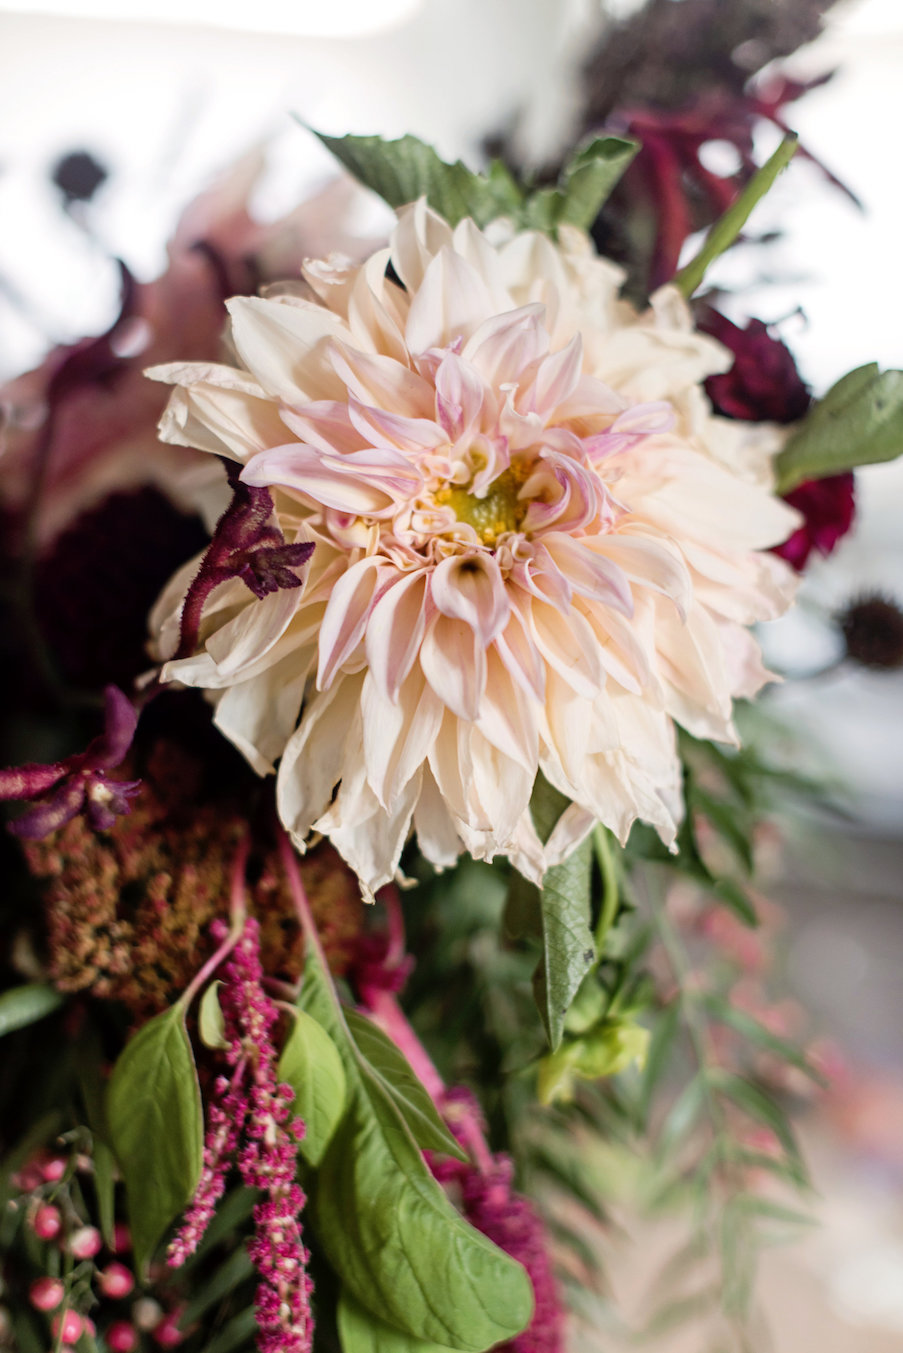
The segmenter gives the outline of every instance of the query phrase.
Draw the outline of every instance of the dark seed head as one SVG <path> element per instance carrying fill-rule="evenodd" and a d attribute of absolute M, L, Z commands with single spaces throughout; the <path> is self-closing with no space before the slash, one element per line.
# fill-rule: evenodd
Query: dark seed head
<path fill-rule="evenodd" d="M 836 618 L 844 638 L 847 656 L 861 665 L 875 669 L 892 670 L 903 666 L 903 610 L 896 601 L 880 593 L 864 594 L 851 602 Z"/>

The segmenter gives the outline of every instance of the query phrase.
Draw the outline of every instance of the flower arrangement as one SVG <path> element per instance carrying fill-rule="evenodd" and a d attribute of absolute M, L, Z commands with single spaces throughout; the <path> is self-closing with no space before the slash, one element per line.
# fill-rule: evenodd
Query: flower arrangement
<path fill-rule="evenodd" d="M 9 398 L 42 391 L 44 424 L 10 430 L 5 488 L 11 626 L 28 651 L 8 704 L 22 713 L 0 797 L 22 805 L 5 844 L 13 886 L 0 1027 L 7 1044 L 3 1249 L 8 1310 L 18 1347 L 316 1353 L 558 1352 L 601 1319 L 608 1194 L 591 1164 L 600 1144 L 645 1151 L 655 1206 L 692 1202 L 688 1244 L 669 1274 L 716 1263 L 712 1310 L 741 1348 L 758 1234 L 795 1223 L 806 1176 L 784 1105 L 821 1080 L 828 1056 L 805 1047 L 769 972 L 779 919 L 755 886 L 775 804 L 819 788 L 769 762 L 747 704 L 769 679 L 752 626 L 786 611 L 811 551 L 829 552 L 852 523 L 852 469 L 903 450 L 903 374 L 861 367 L 814 401 L 782 342 L 759 320 L 735 326 L 699 296 L 708 263 L 731 243 L 796 146 L 790 135 L 761 170 L 746 147 L 741 182 L 704 200 L 717 216 L 695 258 L 674 271 L 693 213 L 666 218 L 647 280 L 596 251 L 612 200 L 629 223 L 629 165 L 651 155 L 644 180 L 675 191 L 669 156 L 706 124 L 699 108 L 677 121 L 632 109 L 623 129 L 581 142 L 554 184 L 526 185 L 499 159 L 478 175 L 414 139 L 320 138 L 398 213 L 388 242 L 364 256 L 306 257 L 255 295 L 214 248 L 173 253 L 174 274 L 153 298 L 125 281 L 122 313 L 109 333 L 57 354 Z M 161 322 L 145 377 L 121 334 L 170 291 L 197 300 L 197 337 Z M 843 621 L 849 652 L 876 652 L 866 616 L 872 598 Z M 737 122 L 780 117 L 787 90 L 741 104 Z M 79 579 L 74 616 L 60 604 L 60 576 Z M 236 294 L 204 293 L 196 263 Z M 91 638 L 103 630 L 122 641 L 111 655 Z M 146 446 L 158 414 L 160 450 Z"/>

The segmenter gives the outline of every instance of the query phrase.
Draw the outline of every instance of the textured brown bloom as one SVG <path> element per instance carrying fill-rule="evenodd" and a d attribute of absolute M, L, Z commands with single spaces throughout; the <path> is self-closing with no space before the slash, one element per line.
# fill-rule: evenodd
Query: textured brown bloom
<path fill-rule="evenodd" d="M 151 753 L 143 791 L 130 817 L 119 819 L 109 833 L 95 833 L 81 818 L 72 821 L 56 834 L 24 846 L 31 872 L 45 879 L 50 979 L 62 990 L 122 1001 L 140 1022 L 172 1003 L 211 952 L 210 921 L 228 915 L 230 865 L 248 822 L 236 804 L 196 801 L 200 773 L 192 758 L 172 743 L 160 742 Z M 303 861 L 304 880 L 332 970 L 342 973 L 351 960 L 363 913 L 356 878 L 325 843 Z M 270 975 L 293 981 L 300 975 L 303 942 L 275 855 L 268 847 L 252 858 L 249 874 L 249 907 L 260 923 L 263 969 Z"/>

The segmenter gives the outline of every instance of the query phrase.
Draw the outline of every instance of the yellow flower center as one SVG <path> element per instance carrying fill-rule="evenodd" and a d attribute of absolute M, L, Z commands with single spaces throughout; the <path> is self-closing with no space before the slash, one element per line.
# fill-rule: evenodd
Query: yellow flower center
<path fill-rule="evenodd" d="M 437 505 L 450 507 L 458 519 L 472 526 L 484 544 L 492 546 L 503 533 L 520 530 L 529 504 L 517 497 L 530 469 L 525 465 L 516 464 L 511 466 L 493 481 L 481 497 L 460 486 L 446 485 L 434 494 Z"/>

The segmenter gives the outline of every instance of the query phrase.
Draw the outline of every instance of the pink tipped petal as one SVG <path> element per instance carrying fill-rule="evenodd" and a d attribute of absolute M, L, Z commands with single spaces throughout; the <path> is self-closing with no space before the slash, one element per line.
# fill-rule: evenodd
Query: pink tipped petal
<path fill-rule="evenodd" d="M 513 606 L 505 630 L 495 640 L 495 649 L 512 678 L 526 694 L 541 702 L 545 700 L 545 666 L 532 638 L 532 632 L 517 606 Z"/>
<path fill-rule="evenodd" d="M 290 444 L 261 453 L 242 470 L 242 481 L 255 486 L 281 486 L 299 491 L 314 503 L 346 512 L 375 515 L 390 510 L 398 499 L 409 492 L 419 482 L 419 475 L 399 453 L 381 449 L 369 448 L 342 456 L 329 456 L 310 446 Z"/>
<path fill-rule="evenodd" d="M 537 646 L 549 665 L 559 672 L 576 693 L 592 699 L 604 685 L 605 675 L 591 630 L 584 618 L 573 610 L 569 617 L 564 617 L 553 607 L 535 602 L 531 614 L 533 635 Z"/>
<path fill-rule="evenodd" d="M 327 454 L 346 453 L 363 449 L 370 444 L 355 427 L 350 418 L 347 404 L 343 401 L 316 401 L 308 404 L 301 410 L 281 409 L 282 422 L 303 442 Z"/>
<path fill-rule="evenodd" d="M 631 590 L 625 574 L 613 561 L 591 551 L 582 542 L 562 533 L 550 533 L 543 538 L 543 543 L 550 556 L 575 592 L 603 603 L 629 617 L 633 615 L 634 605 Z"/>
<path fill-rule="evenodd" d="M 495 387 L 519 380 L 524 370 L 543 357 L 548 349 L 548 336 L 544 324 L 544 307 L 540 304 L 531 304 L 505 314 L 492 316 L 484 322 L 465 345 L 462 354 L 463 359 L 473 365 L 487 383 Z"/>
<path fill-rule="evenodd" d="M 581 336 L 578 332 L 565 348 L 544 358 L 538 368 L 529 396 L 521 402 L 523 406 L 538 413 L 546 421 L 573 393 L 580 378 L 583 359 L 583 345 Z"/>
<path fill-rule="evenodd" d="M 431 451 L 447 443 L 447 435 L 433 421 L 421 418 L 412 418 L 399 414 L 387 412 L 362 404 L 353 397 L 349 397 L 348 408 L 351 421 L 360 434 L 374 447 L 383 448 L 409 456 Z"/>
<path fill-rule="evenodd" d="M 366 651 L 369 667 L 381 691 L 391 700 L 396 700 L 399 688 L 415 662 L 425 631 L 427 604 L 427 572 L 419 572 L 403 575 L 383 592 L 373 609 L 366 635 Z"/>
<path fill-rule="evenodd" d="M 350 568 L 338 581 L 332 590 L 320 628 L 317 685 L 321 691 L 330 685 L 339 669 L 362 643 L 369 620 L 380 594 L 394 579 L 396 572 L 377 557 L 370 556 L 361 560 Z"/>
<path fill-rule="evenodd" d="M 469 335 L 493 310 L 491 295 L 476 270 L 449 247 L 443 247 L 428 265 L 420 287 L 412 301 L 406 325 L 406 341 L 411 354 L 418 354 L 436 346 L 445 346 L 458 334 Z"/>
<path fill-rule="evenodd" d="M 346 384 L 349 394 L 363 405 L 378 408 L 391 408 L 410 418 L 428 418 L 433 412 L 434 399 L 432 388 L 422 377 L 400 362 L 378 354 L 364 353 L 337 341 L 332 343 L 329 352 L 335 370 Z"/>
<path fill-rule="evenodd" d="M 487 388 L 477 372 L 462 360 L 456 353 L 449 351 L 443 357 L 437 368 L 435 380 L 436 404 L 436 417 L 452 442 L 466 436 L 476 429 Z"/>
<path fill-rule="evenodd" d="M 433 572 L 430 579 L 430 595 L 437 609 L 444 615 L 462 620 L 473 629 L 484 648 L 488 647 L 505 626 L 510 612 L 510 603 L 502 577 L 495 559 L 485 554 L 452 556 L 442 561 Z"/>

